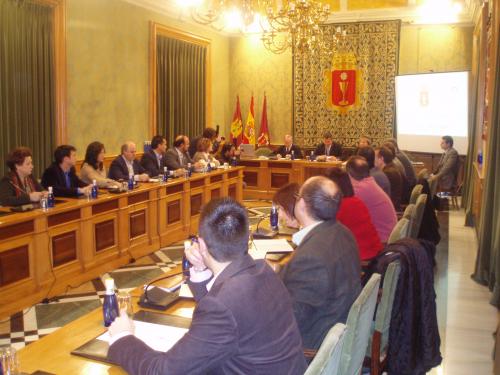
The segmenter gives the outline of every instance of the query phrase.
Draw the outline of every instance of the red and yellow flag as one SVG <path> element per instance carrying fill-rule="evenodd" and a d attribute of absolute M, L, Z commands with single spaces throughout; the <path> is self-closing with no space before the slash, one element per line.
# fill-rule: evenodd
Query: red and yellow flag
<path fill-rule="evenodd" d="M 246 144 L 254 144 L 254 146 L 256 142 L 255 133 L 254 110 L 254 98 L 252 94 L 249 112 L 247 118 L 245 127 L 243 135 L 243 143 Z"/>
<path fill-rule="evenodd" d="M 237 96 L 236 108 L 233 117 L 231 125 L 230 134 L 230 140 L 235 146 L 239 146 L 242 142 L 242 138 L 243 134 L 242 133 L 243 129 L 242 124 L 242 119 L 240 103 L 239 96 Z"/>
<path fill-rule="evenodd" d="M 270 137 L 268 128 L 267 111 L 267 100 L 265 94 L 264 97 L 263 106 L 261 118 L 260 133 L 258 140 L 258 144 L 261 145 L 269 145 L 270 141 Z"/>

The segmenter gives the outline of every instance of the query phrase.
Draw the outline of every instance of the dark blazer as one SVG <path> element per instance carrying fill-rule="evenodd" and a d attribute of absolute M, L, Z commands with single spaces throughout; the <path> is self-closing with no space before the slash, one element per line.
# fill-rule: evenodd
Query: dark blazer
<path fill-rule="evenodd" d="M 185 163 L 181 164 L 177 150 L 176 150 L 174 146 L 173 148 L 167 150 L 165 154 L 165 164 L 169 169 L 174 170 L 187 167 L 187 163 L 193 163 L 192 159 L 188 153 L 184 153 L 184 162 Z"/>
<path fill-rule="evenodd" d="M 326 156 L 334 156 L 338 158 L 340 158 L 342 154 L 342 146 L 338 143 L 334 142 L 333 141 L 328 154 L 328 155 L 326 153 L 326 148 L 324 143 L 319 144 L 316 149 L 315 152 L 315 156 L 326 155 Z"/>
<path fill-rule="evenodd" d="M 165 155 L 161 157 L 159 165 L 155 152 L 152 150 L 150 150 L 143 154 L 140 163 L 143 168 L 144 168 L 146 173 L 151 177 L 155 177 L 161 174 L 163 174 L 163 170 L 165 165 Z"/>
<path fill-rule="evenodd" d="M 403 193 L 403 177 L 395 166 L 391 163 L 383 167 L 383 172 L 387 177 L 390 183 L 390 197 L 396 211 L 399 211 L 401 208 L 401 204 Z"/>
<path fill-rule="evenodd" d="M 450 148 L 444 153 L 443 153 L 439 162 L 436 170 L 434 173 L 439 180 L 439 184 L 440 188 L 445 189 L 450 189 L 456 186 L 457 181 L 457 177 L 459 169 L 459 157 L 458 153 L 454 148 Z"/>
<path fill-rule="evenodd" d="M 108 173 L 108 177 L 114 180 L 129 180 L 129 172 L 126 164 L 121 154 L 119 156 L 115 158 L 112 162 Z M 136 159 L 134 159 L 133 164 L 134 175 L 145 173 L 146 171 Z"/>
<path fill-rule="evenodd" d="M 188 149 L 188 154 L 189 154 L 191 158 L 193 158 L 195 153 L 199 150 L 197 150 L 198 142 L 204 137 L 200 135 L 190 140 L 190 145 Z M 218 150 L 216 149 L 214 148 L 214 150 Z"/>
<path fill-rule="evenodd" d="M 299 331 L 293 315 L 291 301 L 283 285 L 277 276 L 264 261 L 255 261 L 247 254 L 235 260 L 220 273 L 210 291 L 206 290 L 206 283 L 189 283 L 197 302 L 189 332 L 166 353 L 155 351 L 133 336 L 127 336 L 118 340 L 109 348 L 108 359 L 119 364 L 130 374 L 238 374 L 303 374 L 306 368 Z"/>
<path fill-rule="evenodd" d="M 295 158 L 299 158 L 299 159 L 303 158 L 302 152 L 299 146 L 292 144 L 291 147 L 290 151 L 287 152 L 286 146 L 284 145 L 280 146 L 276 152 L 276 154 L 279 154 L 284 157 L 286 155 L 291 154 L 291 152 L 293 149 Z"/>
<path fill-rule="evenodd" d="M 77 176 L 74 167 L 69 172 L 70 185 L 69 189 L 66 185 L 66 181 L 65 178 L 64 173 L 58 164 L 53 163 L 43 172 L 41 183 L 47 190 L 49 186 L 53 186 L 53 192 L 55 196 L 72 197 L 78 197 L 78 188 L 84 187 L 88 185 Z"/>
<path fill-rule="evenodd" d="M 24 191 L 20 191 L 20 195 L 18 197 L 16 194 L 16 188 L 13 181 L 12 173 L 16 172 L 12 172 L 1 179 L 0 183 L 0 205 L 9 206 L 18 206 L 31 203 L 29 194 Z M 43 191 L 43 187 L 39 184 L 33 176 L 28 176 L 32 181 L 35 191 Z M 24 190 L 24 185 L 19 187 Z"/>
<path fill-rule="evenodd" d="M 351 232 L 342 224 L 333 220 L 321 223 L 311 230 L 304 238 L 295 251 L 293 257 L 280 273 L 282 279 L 292 298 L 295 316 L 302 336 L 304 347 L 312 349 L 318 349 L 329 329 L 339 322 L 345 323 L 347 318 L 350 307 L 361 291 L 360 273 L 361 273 L 359 253 L 356 241 Z"/>

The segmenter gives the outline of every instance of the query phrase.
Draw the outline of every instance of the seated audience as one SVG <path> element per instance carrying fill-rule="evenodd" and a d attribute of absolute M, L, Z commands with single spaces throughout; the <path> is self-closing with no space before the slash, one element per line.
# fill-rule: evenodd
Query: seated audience
<path fill-rule="evenodd" d="M 368 136 L 362 135 L 359 140 L 358 145 L 358 149 L 365 147 L 371 147 L 371 140 Z"/>
<path fill-rule="evenodd" d="M 293 235 L 293 241 L 297 246 L 293 256 L 285 267 L 281 270 L 280 275 L 292 298 L 294 311 L 301 332 L 304 348 L 318 349 L 328 331 L 338 322 L 345 323 L 350 307 L 361 291 L 360 278 L 360 264 L 359 253 L 355 239 L 350 231 L 335 218 L 340 204 L 341 194 L 335 183 L 323 176 L 316 176 L 307 180 L 300 189 L 296 203 L 292 213 L 300 225 L 302 229 Z"/>
<path fill-rule="evenodd" d="M 376 167 L 374 163 L 375 159 L 375 150 L 371 147 L 362 147 L 357 150 L 357 155 L 364 157 L 368 163 L 370 170 L 370 175 L 374 178 L 376 182 L 389 197 L 391 196 L 390 183 L 388 177 L 380 170 Z"/>
<path fill-rule="evenodd" d="M 104 162 L 105 149 L 103 143 L 95 141 L 89 144 L 87 148 L 84 161 L 80 171 L 80 177 L 85 183 L 90 184 L 95 180 L 99 188 L 117 188 L 121 185 L 114 180 L 106 177 L 106 169 L 103 162 Z"/>
<path fill-rule="evenodd" d="M 199 165 L 198 169 L 202 169 L 208 165 L 209 163 L 216 168 L 220 165 L 219 161 L 212 156 L 212 143 L 210 139 L 206 138 L 202 138 L 198 143 L 198 150 L 195 154 L 193 158 L 194 163 L 198 163 Z"/>
<path fill-rule="evenodd" d="M 52 187 L 53 189 L 54 196 L 75 197 L 82 195 L 90 195 L 92 185 L 84 182 L 77 176 L 75 171 L 76 157 L 76 148 L 70 145 L 61 145 L 56 148 L 54 154 L 55 161 L 44 171 L 41 182 L 44 187 L 47 188 Z"/>
<path fill-rule="evenodd" d="M 178 135 L 173 144 L 174 147 L 167 150 L 165 154 L 165 163 L 169 170 L 175 170 L 177 175 L 183 174 L 183 170 L 187 168 L 188 163 L 193 164 L 193 161 L 187 151 L 188 151 L 190 144 L 189 137 L 182 135 Z"/>
<path fill-rule="evenodd" d="M 236 148 L 233 143 L 223 143 L 220 149 L 220 152 L 216 154 L 216 158 L 218 159 L 221 164 L 228 163 L 229 165 L 232 161 L 233 157 L 237 157 Z"/>
<path fill-rule="evenodd" d="M 339 144 L 333 141 L 331 132 L 328 131 L 324 133 L 323 139 L 323 143 L 317 146 L 315 151 L 316 159 L 319 160 L 336 159 L 341 157 L 342 153 L 342 146 Z M 320 158 L 317 157 L 320 156 Z"/>
<path fill-rule="evenodd" d="M 383 243 L 387 242 L 391 232 L 396 224 L 397 218 L 394 207 L 389 197 L 380 187 L 369 174 L 369 167 L 367 162 L 362 156 L 353 156 L 348 161 L 346 165 L 346 169 L 350 177 L 355 195 L 363 201 L 368 209 L 373 223 L 378 233 L 380 239 Z"/>
<path fill-rule="evenodd" d="M 453 138 L 450 136 L 443 136 L 440 145 L 444 152 L 441 157 L 439 162 L 437 168 L 431 176 L 431 179 L 438 179 L 439 185 L 441 189 L 446 190 L 450 190 L 456 187 L 457 183 L 457 179 L 459 168 L 459 156 L 457 151 L 453 147 Z"/>
<path fill-rule="evenodd" d="M 279 209 L 279 215 L 280 221 L 285 222 L 286 226 L 293 228 L 299 228 L 300 226 L 295 217 L 293 212 L 294 212 L 296 201 L 300 188 L 299 184 L 295 183 L 289 183 L 280 188 L 278 191 L 276 191 L 273 197 L 273 202 Z"/>
<path fill-rule="evenodd" d="M 218 135 L 216 129 L 210 127 L 206 127 L 203 131 L 202 135 L 196 137 L 191 140 L 188 144 L 188 152 L 190 157 L 193 158 L 195 154 L 198 150 L 198 142 L 203 138 L 208 138 L 212 143 L 216 141 Z M 218 141 L 216 146 L 216 151 L 218 147 Z"/>
<path fill-rule="evenodd" d="M 135 181 L 148 181 L 149 177 L 142 165 L 135 159 L 136 151 L 136 146 L 134 142 L 129 141 L 121 146 L 121 155 L 117 156 L 111 163 L 108 177 L 114 180 L 120 180 L 127 181 L 130 175 L 133 175 Z"/>
<path fill-rule="evenodd" d="M 389 149 L 393 155 L 393 159 L 392 162 L 394 166 L 399 172 L 402 177 L 402 178 L 406 179 L 406 173 L 405 169 L 403 165 L 396 156 L 396 149 L 393 143 L 389 142 L 384 142 L 381 147 L 385 147 Z"/>
<path fill-rule="evenodd" d="M 264 260 L 253 260 L 248 253 L 249 225 L 246 208 L 229 198 L 210 201 L 201 211 L 198 243 L 186 250 L 186 256 L 192 265 L 188 283 L 197 302 L 189 330 L 168 352 L 156 351 L 134 336 L 134 326 L 124 311 L 110 326 L 109 331 L 111 337 L 108 358 L 121 366 L 130 374 L 303 374 L 306 369 L 306 363 L 303 355 L 300 335 L 293 313 L 291 300 L 281 281 Z"/>
<path fill-rule="evenodd" d="M 165 153 L 167 149 L 167 142 L 166 138 L 160 135 L 157 135 L 152 138 L 151 145 L 151 150 L 144 153 L 141 159 L 141 164 L 144 169 L 149 176 L 150 177 L 154 177 L 158 176 L 163 173 L 165 164 Z"/>
<path fill-rule="evenodd" d="M 391 200 L 393 204 L 396 211 L 400 211 L 403 192 L 403 179 L 400 173 L 396 167 L 393 162 L 394 158 L 394 155 L 390 149 L 384 146 L 375 149 L 375 166 L 385 174 L 388 178 L 390 183 L 391 189 Z"/>
<path fill-rule="evenodd" d="M 392 138 L 386 141 L 386 143 L 391 143 L 395 149 L 396 155 L 396 159 L 403 165 L 408 184 L 410 190 L 416 185 L 417 177 L 416 172 L 412 163 L 410 159 L 406 153 L 399 149 L 396 139 Z"/>
<path fill-rule="evenodd" d="M 285 135 L 284 141 L 284 145 L 279 147 L 277 151 L 276 150 L 276 155 L 279 157 L 286 157 L 286 155 L 291 155 L 292 151 L 294 152 L 294 157 L 300 160 L 303 156 L 300 147 L 294 144 L 293 143 L 293 139 L 291 135 Z"/>
<path fill-rule="evenodd" d="M 348 174 L 339 167 L 334 167 L 328 170 L 327 176 L 339 186 L 343 196 L 337 216 L 337 220 L 346 226 L 353 234 L 356 240 L 362 261 L 368 260 L 374 257 L 381 251 L 383 247 L 378 234 L 372 222 L 369 211 L 363 201 L 354 195 L 354 191 Z"/>
<path fill-rule="evenodd" d="M 7 206 L 17 206 L 31 203 L 32 202 L 39 202 L 42 197 L 46 195 L 46 193 L 41 186 L 32 175 L 33 167 L 32 154 L 30 149 L 26 147 L 18 147 L 9 153 L 7 157 L 6 163 L 10 171 L 7 174 L 0 182 L 0 205 Z"/>

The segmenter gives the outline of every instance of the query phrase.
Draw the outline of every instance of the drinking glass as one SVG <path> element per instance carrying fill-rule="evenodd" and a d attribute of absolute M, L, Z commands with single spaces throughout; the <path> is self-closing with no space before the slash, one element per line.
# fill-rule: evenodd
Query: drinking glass
<path fill-rule="evenodd" d="M 0 369 L 4 372 L 0 372 L 1 373 L 7 375 L 19 375 L 19 367 L 17 355 L 16 351 L 13 347 L 5 346 L 0 348 Z"/>
<path fill-rule="evenodd" d="M 122 291 L 117 294 L 117 299 L 119 310 L 124 310 L 126 311 L 128 316 L 132 319 L 133 315 L 133 310 L 132 299 L 131 295 L 127 292 Z"/>

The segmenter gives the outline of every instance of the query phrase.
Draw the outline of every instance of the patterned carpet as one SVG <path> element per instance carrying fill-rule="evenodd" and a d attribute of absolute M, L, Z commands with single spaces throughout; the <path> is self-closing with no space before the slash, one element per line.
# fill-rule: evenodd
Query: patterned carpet
<path fill-rule="evenodd" d="M 58 329 L 59 328 L 97 308 L 102 304 L 103 296 L 105 291 L 103 280 L 110 276 L 115 280 L 116 288 L 122 291 L 129 291 L 157 277 L 173 268 L 182 262 L 183 244 L 180 242 L 173 245 L 159 250 L 147 256 L 140 258 L 136 262 L 104 274 L 75 288 L 68 287 L 66 293 L 51 299 L 51 303 L 45 304 L 41 303 L 14 314 L 10 318 L 0 322 L 0 346 L 11 345 L 19 349 Z M 255 225 L 260 220 L 268 215 L 270 210 L 269 204 L 264 201 L 248 201 L 244 203 L 248 208 L 250 224 Z"/>

